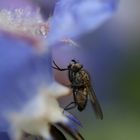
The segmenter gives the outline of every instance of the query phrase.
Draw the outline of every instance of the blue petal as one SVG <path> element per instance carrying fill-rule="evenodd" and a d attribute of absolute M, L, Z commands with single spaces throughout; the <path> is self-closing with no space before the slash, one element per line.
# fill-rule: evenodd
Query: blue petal
<path fill-rule="evenodd" d="M 47 20 L 51 15 L 52 17 L 55 8 L 55 4 L 56 4 L 58 0 L 31 0 L 33 4 L 38 5 L 36 6 L 40 7 L 40 11 L 42 15 L 42 17 L 45 19 L 43 20 Z"/>
<path fill-rule="evenodd" d="M 64 114 L 69 120 L 82 127 L 82 125 L 80 121 L 74 116 L 68 112 L 66 111 L 64 111 Z M 73 123 L 73 125 L 74 125 L 74 124 Z"/>
<path fill-rule="evenodd" d="M 117 5 L 117 0 L 77 0 L 79 1 L 71 0 L 59 0 L 61 1 L 57 3 L 54 14 L 51 21 L 51 30 L 49 34 L 48 35 L 48 40 L 50 44 L 54 43 L 59 40 L 69 37 L 71 38 L 79 36 L 86 32 L 90 31 L 97 28 L 98 27 L 112 15 L 116 9 Z"/>
<path fill-rule="evenodd" d="M 10 139 L 7 133 L 5 132 L 0 132 L 0 140 L 10 140 Z"/>
<path fill-rule="evenodd" d="M 31 4 L 29 2 L 29 0 L 12 0 L 12 2 L 11 4 L 11 0 L 1 0 L 0 3 L 0 9 L 7 8 L 5 9 L 9 9 L 22 8 L 29 7 L 29 3 L 30 5 L 31 7 Z"/>
<path fill-rule="evenodd" d="M 43 53 L 39 53 L 35 47 L 23 41 L 14 39 L 14 38 L 9 37 L 5 36 L 1 36 L 0 41 L 0 130 L 7 130 L 9 125 L 5 119 L 4 114 L 8 112 L 20 110 L 25 104 L 37 94 L 37 89 L 38 91 L 39 86 L 44 85 L 42 84 L 49 85 L 52 81 L 53 79 L 51 65 L 51 56 L 50 52 Z"/>

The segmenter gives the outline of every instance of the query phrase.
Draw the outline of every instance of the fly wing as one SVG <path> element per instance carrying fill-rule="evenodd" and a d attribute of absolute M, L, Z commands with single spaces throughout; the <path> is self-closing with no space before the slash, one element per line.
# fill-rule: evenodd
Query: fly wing
<path fill-rule="evenodd" d="M 89 91 L 90 101 L 91 103 L 95 113 L 97 117 L 97 118 L 102 120 L 103 118 L 103 113 L 101 107 L 97 98 L 95 94 L 95 92 L 93 88 L 91 86 L 90 89 L 90 93 Z"/>

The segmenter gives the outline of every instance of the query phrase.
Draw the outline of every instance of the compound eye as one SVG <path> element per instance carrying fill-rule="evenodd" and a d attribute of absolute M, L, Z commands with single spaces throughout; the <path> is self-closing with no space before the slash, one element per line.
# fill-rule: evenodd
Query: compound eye
<path fill-rule="evenodd" d="M 78 68 L 80 66 L 78 62 L 77 64 L 74 65 Z"/>
<path fill-rule="evenodd" d="M 77 63 L 76 66 L 77 68 L 81 68 L 81 64 Z"/>

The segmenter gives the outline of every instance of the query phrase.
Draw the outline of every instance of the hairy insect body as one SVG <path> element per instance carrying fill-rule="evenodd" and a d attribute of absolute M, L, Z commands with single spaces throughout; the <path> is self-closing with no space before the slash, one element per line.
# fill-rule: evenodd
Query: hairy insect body
<path fill-rule="evenodd" d="M 79 111 L 81 111 L 85 109 L 87 103 L 89 90 L 89 77 L 85 70 L 81 70 L 77 72 L 71 72 L 71 73 L 70 77 L 72 78 L 71 82 L 71 86 L 73 90 L 74 97 L 74 101 L 77 103 L 77 107 Z"/>
<path fill-rule="evenodd" d="M 90 86 L 89 83 L 90 83 L 90 79 L 88 73 L 84 70 L 83 69 L 81 70 L 80 71 L 71 73 L 71 76 L 70 76 L 72 80 L 71 81 L 72 86 L 75 87 L 86 87 Z"/>
<path fill-rule="evenodd" d="M 88 94 L 88 93 L 86 88 L 80 88 L 82 87 L 74 89 L 76 91 L 72 91 L 74 92 L 76 98 L 74 99 L 77 104 L 77 107 L 79 111 L 83 111 L 85 108 L 87 104 Z"/>

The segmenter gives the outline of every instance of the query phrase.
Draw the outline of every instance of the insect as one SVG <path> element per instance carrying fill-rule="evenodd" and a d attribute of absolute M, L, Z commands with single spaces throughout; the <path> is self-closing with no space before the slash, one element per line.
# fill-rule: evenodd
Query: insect
<path fill-rule="evenodd" d="M 98 118 L 102 120 L 103 118 L 103 113 L 101 107 L 95 94 L 95 90 L 93 88 L 91 84 L 90 76 L 88 72 L 84 69 L 82 64 L 81 64 L 75 60 L 71 60 L 71 63 L 66 67 L 68 68 L 61 68 L 53 61 L 54 66 L 51 66 L 55 69 L 61 71 L 68 71 L 68 77 L 71 84 L 70 86 L 72 90 L 73 94 L 74 101 L 67 105 L 64 109 L 65 110 L 69 110 L 75 108 L 76 106 L 79 111 L 83 111 L 85 108 L 87 104 L 88 98 L 89 98 L 92 105 L 94 111 L 97 117 Z"/>

